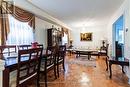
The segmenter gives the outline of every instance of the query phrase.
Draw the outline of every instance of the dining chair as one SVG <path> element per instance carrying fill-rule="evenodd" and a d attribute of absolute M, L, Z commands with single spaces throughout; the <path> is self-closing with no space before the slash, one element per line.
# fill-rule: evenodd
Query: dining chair
<path fill-rule="evenodd" d="M 16 73 L 17 73 L 16 76 L 16 83 L 15 81 L 11 81 L 15 83 L 11 83 L 11 87 L 27 87 L 28 84 L 32 83 L 32 81 L 36 80 L 37 86 L 38 87 L 40 86 L 39 81 L 39 76 L 40 62 L 42 54 L 42 48 L 32 48 L 34 49 L 19 50 L 18 53 L 18 63 Z"/>
<path fill-rule="evenodd" d="M 3 59 L 3 51 L 5 47 L 6 46 L 0 46 L 0 59 Z"/>
<path fill-rule="evenodd" d="M 56 73 L 56 56 L 55 47 L 53 46 L 48 46 L 46 50 L 46 54 L 42 56 L 41 64 L 39 65 L 41 65 L 40 70 L 41 74 L 44 73 L 45 83 L 45 87 L 47 87 L 47 75 L 49 71 L 54 70 L 54 72 L 55 80 L 57 78 Z"/>
<path fill-rule="evenodd" d="M 107 72 L 108 68 L 108 61 L 109 57 L 108 54 L 108 50 L 109 44 L 107 44 L 106 47 L 104 46 L 100 48 L 99 56 L 105 56 L 106 68 L 107 66 L 106 70 Z"/>
<path fill-rule="evenodd" d="M 32 45 L 18 45 L 17 48 L 18 46 L 18 50 L 22 50 L 32 48 Z M 37 44 L 38 49 L 39 48 L 43 48 L 43 44 Z"/>
<path fill-rule="evenodd" d="M 44 48 L 43 44 L 37 44 L 37 47 Z"/>
<path fill-rule="evenodd" d="M 0 58 L 3 59 L 4 57 L 9 58 L 7 57 L 12 57 L 17 56 L 17 54 L 16 45 L 3 45 L 1 46 L 0 47 Z"/>
<path fill-rule="evenodd" d="M 59 78 L 59 65 L 62 64 L 63 69 L 65 72 L 65 61 L 66 49 L 66 45 L 60 45 L 59 48 L 58 52 L 57 63 L 56 62 L 57 66 L 57 72 Z"/>
<path fill-rule="evenodd" d="M 108 50 L 109 44 L 105 45 L 107 46 L 103 46 L 100 48 L 99 55 L 102 56 L 107 56 L 108 54 Z"/>
<path fill-rule="evenodd" d="M 31 48 L 31 45 L 17 45 L 18 49 L 19 50 L 23 50 Z"/>

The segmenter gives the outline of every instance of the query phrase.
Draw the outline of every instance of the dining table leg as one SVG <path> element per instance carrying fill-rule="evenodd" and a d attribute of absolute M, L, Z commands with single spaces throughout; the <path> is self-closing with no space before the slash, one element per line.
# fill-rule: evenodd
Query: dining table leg
<path fill-rule="evenodd" d="M 112 70 L 111 69 L 112 65 L 109 61 L 109 70 L 110 74 L 109 78 L 111 79 L 112 75 Z"/>
<path fill-rule="evenodd" d="M 124 67 L 122 64 L 122 71 L 125 75 Z"/>
<path fill-rule="evenodd" d="M 106 64 L 106 68 L 107 66 L 106 71 L 108 71 L 108 61 L 107 56 L 105 60 Z"/>
<path fill-rule="evenodd" d="M 10 69 L 6 68 L 5 69 L 3 72 L 3 87 L 9 87 L 9 70 Z"/>
<path fill-rule="evenodd" d="M 88 56 L 88 60 L 90 60 L 91 55 L 89 53 Z"/>
<path fill-rule="evenodd" d="M 91 56 L 91 52 L 88 52 L 88 60 L 90 60 Z"/>

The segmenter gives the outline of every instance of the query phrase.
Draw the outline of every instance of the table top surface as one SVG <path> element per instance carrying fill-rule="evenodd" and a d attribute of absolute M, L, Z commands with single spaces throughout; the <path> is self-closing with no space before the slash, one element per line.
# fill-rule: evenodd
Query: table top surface
<path fill-rule="evenodd" d="M 84 52 L 98 52 L 100 50 L 92 49 L 74 49 L 75 51 Z"/>
<path fill-rule="evenodd" d="M 5 67 L 13 66 L 14 65 L 18 63 L 18 58 L 16 57 L 9 57 L 5 59 Z M 23 61 L 25 61 L 29 59 L 29 57 L 28 56 L 24 56 L 20 59 Z"/>
<path fill-rule="evenodd" d="M 114 57 L 110 57 L 109 60 L 110 61 L 114 61 L 125 62 L 129 62 L 129 59 L 128 59 L 124 57 L 117 57 L 119 58 Z"/>
<path fill-rule="evenodd" d="M 9 56 L 6 58 L 4 58 L 5 62 L 5 69 L 7 67 L 11 67 L 17 65 L 18 63 L 18 58 L 15 54 L 15 56 L 10 56 L 9 58 Z M 25 61 L 29 59 L 29 56 L 25 55 L 27 56 L 22 56 L 21 61 Z M 42 58 L 47 56 L 44 52 L 42 55 Z M 49 54 L 48 53 L 48 55 L 49 55 Z"/>

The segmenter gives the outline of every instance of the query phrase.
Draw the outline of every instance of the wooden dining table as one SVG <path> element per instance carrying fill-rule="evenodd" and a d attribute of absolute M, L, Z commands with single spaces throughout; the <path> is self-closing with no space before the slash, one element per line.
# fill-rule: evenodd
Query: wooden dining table
<path fill-rule="evenodd" d="M 122 57 L 110 57 L 110 59 L 108 59 L 109 65 L 109 71 L 110 75 L 109 78 L 112 78 L 112 66 L 113 64 L 117 65 L 121 65 L 122 67 L 122 72 L 125 73 L 124 70 L 124 66 L 129 66 L 129 59 Z"/>
<path fill-rule="evenodd" d="M 14 57 L 9 57 L 4 59 L 5 61 L 5 70 L 3 72 L 3 87 L 9 87 L 10 73 L 11 72 L 16 71 L 14 70 L 18 70 L 17 69 L 18 62 L 17 59 L 18 61 L 17 56 L 12 56 Z M 25 61 L 29 59 L 28 58 L 27 56 L 23 56 L 21 59 L 21 61 Z M 45 58 L 47 55 L 46 56 L 45 51 L 44 53 L 43 51 L 42 58 Z"/>

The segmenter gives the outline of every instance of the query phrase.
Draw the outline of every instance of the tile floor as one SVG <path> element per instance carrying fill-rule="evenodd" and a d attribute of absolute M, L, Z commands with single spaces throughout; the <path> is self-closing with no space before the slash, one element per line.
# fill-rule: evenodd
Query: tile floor
<path fill-rule="evenodd" d="M 53 72 L 50 72 L 48 76 L 48 87 L 130 87 L 130 85 L 128 85 L 128 79 L 125 74 L 122 73 L 120 67 L 115 65 L 112 66 L 113 74 L 113 75 L 112 79 L 109 79 L 109 73 L 110 72 L 106 71 L 106 68 L 105 61 L 103 57 L 101 57 L 98 59 L 97 57 L 96 62 L 96 67 L 87 67 L 82 65 L 72 64 L 67 64 L 66 62 L 66 70 L 67 71 L 63 72 L 62 66 L 60 72 L 60 76 L 59 78 L 55 80 L 54 77 Z M 42 77 L 41 80 L 40 86 L 43 87 L 44 87 L 44 80 Z M 67 61 L 68 59 L 75 58 L 75 56 L 73 55 L 71 56 L 66 56 Z M 35 85 L 30 86 L 33 87 L 35 87 Z"/>

